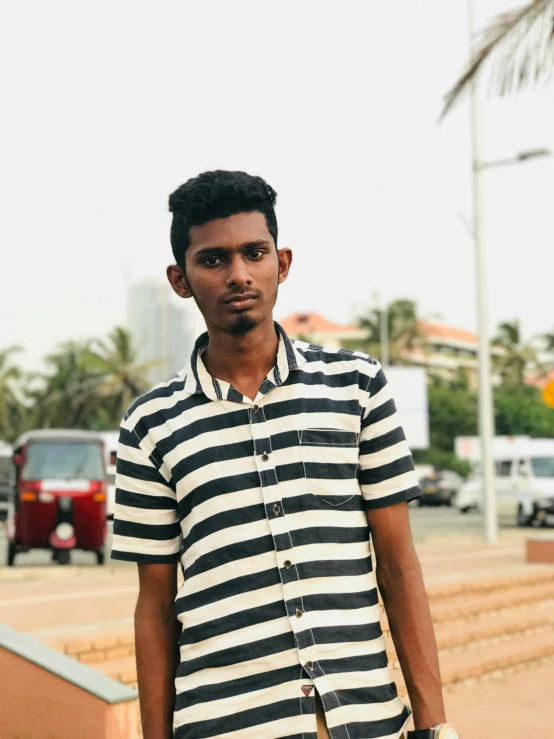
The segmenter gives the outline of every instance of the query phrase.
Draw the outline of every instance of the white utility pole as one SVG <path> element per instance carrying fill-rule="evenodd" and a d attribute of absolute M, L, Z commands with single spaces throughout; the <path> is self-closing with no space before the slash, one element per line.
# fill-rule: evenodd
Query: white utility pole
<path fill-rule="evenodd" d="M 471 132 L 472 154 L 473 206 L 473 228 L 475 244 L 477 289 L 479 388 L 479 426 L 481 441 L 481 455 L 484 495 L 485 536 L 489 544 L 496 543 L 498 536 L 498 525 L 494 481 L 495 477 L 493 443 L 495 432 L 493 398 L 491 377 L 486 274 L 487 272 L 483 233 L 482 202 L 482 175 L 480 106 L 477 85 L 475 79 L 471 82 Z M 473 43 L 474 29 L 473 0 L 469 0 L 469 17 L 470 51 Z"/>

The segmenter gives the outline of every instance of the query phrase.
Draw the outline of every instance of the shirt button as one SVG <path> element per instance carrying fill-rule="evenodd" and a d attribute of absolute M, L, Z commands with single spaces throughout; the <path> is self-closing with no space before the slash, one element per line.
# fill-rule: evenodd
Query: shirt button
<path fill-rule="evenodd" d="M 259 408 L 260 407 L 256 404 L 252 406 L 252 411 L 254 412 L 258 412 Z"/>
<path fill-rule="evenodd" d="M 262 461 L 267 462 L 269 458 L 269 454 L 268 456 L 267 452 L 264 452 L 261 457 Z"/>
<path fill-rule="evenodd" d="M 308 661 L 305 663 L 305 667 L 310 670 L 313 668 L 313 663 L 312 661 Z"/>
<path fill-rule="evenodd" d="M 290 568 L 292 563 L 291 562 L 290 560 L 285 560 L 284 563 L 283 562 L 285 568 Z"/>
<path fill-rule="evenodd" d="M 279 505 L 277 504 L 276 503 L 273 507 L 273 511 L 275 515 L 278 515 L 280 513 L 281 509 Z"/>
<path fill-rule="evenodd" d="M 296 609 L 296 614 L 295 614 L 297 618 L 298 618 L 302 617 L 303 613 L 304 612 L 300 609 Z"/>

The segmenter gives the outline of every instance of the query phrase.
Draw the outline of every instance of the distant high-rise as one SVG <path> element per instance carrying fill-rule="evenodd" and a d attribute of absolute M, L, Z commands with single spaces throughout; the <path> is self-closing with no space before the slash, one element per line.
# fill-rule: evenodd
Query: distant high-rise
<path fill-rule="evenodd" d="M 127 325 L 137 351 L 137 363 L 156 362 L 148 374 L 153 384 L 169 379 L 187 364 L 195 340 L 197 323 L 197 312 L 192 300 L 181 300 L 174 295 L 168 283 L 152 278 L 132 285 L 128 288 L 127 305 Z"/>

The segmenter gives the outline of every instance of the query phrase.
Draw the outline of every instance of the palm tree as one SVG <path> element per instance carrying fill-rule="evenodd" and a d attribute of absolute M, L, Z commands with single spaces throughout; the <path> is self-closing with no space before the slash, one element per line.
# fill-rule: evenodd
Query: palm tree
<path fill-rule="evenodd" d="M 95 413 L 95 404 L 94 392 L 96 377 L 91 367 L 85 361 L 89 350 L 87 342 L 68 341 L 60 345 L 57 350 L 45 358 L 49 371 L 45 374 L 36 374 L 30 377 L 38 386 L 30 394 L 34 401 L 33 424 L 40 428 L 90 428 L 90 416 Z"/>
<path fill-rule="evenodd" d="M 493 69 L 492 88 L 497 94 L 504 95 L 549 79 L 554 65 L 554 10 L 552 0 L 530 0 L 526 4 L 514 10 L 500 14 L 482 31 L 472 51 L 471 58 L 465 71 L 446 95 L 444 103 L 443 116 L 451 109 L 486 64 L 496 58 L 497 62 Z"/>
<path fill-rule="evenodd" d="M 419 327 L 416 302 L 406 299 L 396 299 L 388 305 L 386 318 L 387 322 L 389 353 L 389 360 L 391 365 L 410 364 L 407 354 L 414 349 L 424 345 L 424 339 Z M 369 354 L 375 354 L 382 357 L 382 336 L 383 314 L 381 308 L 374 308 L 365 315 L 358 319 L 358 325 L 367 331 L 367 344 L 365 348 Z"/>
<path fill-rule="evenodd" d="M 548 332 L 539 337 L 542 338 L 545 344 L 544 349 L 548 352 L 554 352 L 554 332 Z"/>
<path fill-rule="evenodd" d="M 148 373 L 158 363 L 153 361 L 136 365 L 137 352 L 133 346 L 130 333 L 122 327 L 115 327 L 106 340 L 95 339 L 90 342 L 90 346 L 83 359 L 87 367 L 96 375 L 96 393 L 106 403 L 106 407 L 111 411 L 112 424 L 119 425 L 120 420 L 131 404 L 133 400 L 146 391 L 150 385 Z"/>
<path fill-rule="evenodd" d="M 547 381 L 553 379 L 554 365 L 554 331 L 548 332 L 542 334 L 537 337 L 541 343 L 541 350 L 540 354 L 543 359 L 541 376 L 547 380 Z"/>
<path fill-rule="evenodd" d="M 539 365 L 536 351 L 530 343 L 523 343 L 518 319 L 510 322 L 504 322 L 498 325 L 496 337 L 492 340 L 492 344 L 500 347 L 505 351 L 494 359 L 496 367 L 500 374 L 505 384 L 513 386 L 523 386 L 527 370 L 532 368 L 537 370 Z"/>
<path fill-rule="evenodd" d="M 0 439 L 13 440 L 21 430 L 21 423 L 26 411 L 25 407 L 18 389 L 18 385 L 23 377 L 19 368 L 13 364 L 12 359 L 13 355 L 23 350 L 21 346 L 12 346 L 0 351 Z"/>

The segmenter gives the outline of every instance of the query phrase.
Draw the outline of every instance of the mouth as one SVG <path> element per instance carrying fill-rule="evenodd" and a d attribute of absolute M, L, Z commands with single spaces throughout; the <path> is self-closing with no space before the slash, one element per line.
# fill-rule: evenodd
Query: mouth
<path fill-rule="evenodd" d="M 249 294 L 246 295 L 236 296 L 226 301 L 227 305 L 236 310 L 243 309 L 250 307 L 254 302 L 256 300 L 256 296 Z"/>

